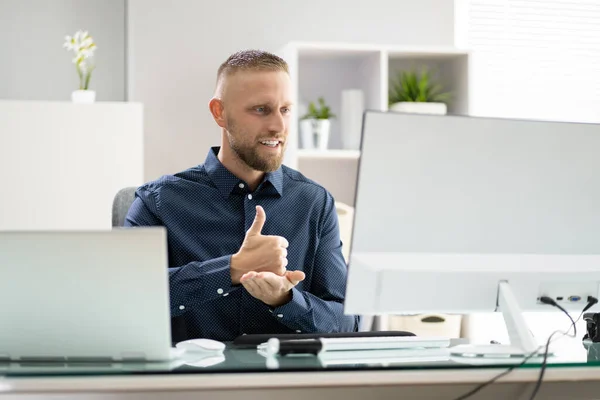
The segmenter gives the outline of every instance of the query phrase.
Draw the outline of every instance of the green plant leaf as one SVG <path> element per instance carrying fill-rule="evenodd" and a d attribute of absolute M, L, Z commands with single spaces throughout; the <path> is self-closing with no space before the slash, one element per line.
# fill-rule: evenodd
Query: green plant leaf
<path fill-rule="evenodd" d="M 330 107 L 326 105 L 326 103 L 323 97 L 319 97 L 317 101 L 319 105 L 318 109 L 314 102 L 310 102 L 309 105 L 307 114 L 300 119 L 330 119 L 335 118 L 335 114 L 332 113 Z"/>
<path fill-rule="evenodd" d="M 89 86 L 89 84 L 91 77 L 92 74 L 90 70 L 87 74 L 85 81 L 85 83 L 84 90 L 88 90 Z"/>
<path fill-rule="evenodd" d="M 425 65 L 418 74 L 415 69 L 408 71 L 402 71 L 398 73 L 396 79 L 390 82 L 390 88 L 388 92 L 388 101 L 390 105 L 395 103 L 404 101 L 409 102 L 447 102 L 451 97 L 451 92 L 442 92 L 443 88 L 440 84 L 435 82 L 428 68 Z"/>
<path fill-rule="evenodd" d="M 85 77 L 85 81 L 84 90 L 88 90 L 89 86 L 89 83 L 91 78 L 92 72 L 95 68 L 95 66 L 91 65 L 88 69 L 86 79 Z"/>
<path fill-rule="evenodd" d="M 82 90 L 84 85 L 84 80 L 82 72 L 80 68 L 79 64 L 76 64 L 76 68 L 79 78 L 79 89 Z"/>

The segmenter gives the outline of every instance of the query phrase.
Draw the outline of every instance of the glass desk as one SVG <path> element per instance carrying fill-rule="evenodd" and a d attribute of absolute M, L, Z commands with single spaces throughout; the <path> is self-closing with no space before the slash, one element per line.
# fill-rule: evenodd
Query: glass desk
<path fill-rule="evenodd" d="M 235 389 L 281 391 L 278 395 L 292 400 L 295 393 L 285 393 L 303 387 L 299 399 L 317 394 L 303 393 L 307 390 L 354 389 L 346 397 L 375 391 L 367 396 L 373 397 L 378 392 L 394 389 L 393 393 L 401 393 L 401 389 L 408 390 L 404 395 L 434 396 L 432 391 L 438 390 L 452 399 L 489 380 L 513 365 L 509 362 L 466 360 L 448 356 L 447 349 L 383 351 L 334 352 L 320 355 L 269 357 L 259 354 L 256 349 L 239 349 L 229 344 L 223 354 L 206 356 L 184 355 L 181 359 L 164 363 L 44 363 L 28 362 L 0 363 L 0 393 L 70 393 L 76 387 L 88 393 L 104 392 L 114 390 L 122 391 L 141 390 L 147 394 L 158 391 L 163 394 L 171 390 L 190 391 L 190 395 L 208 391 L 231 391 L 231 398 L 235 398 Z M 600 388 L 600 343 L 585 346 L 580 342 L 573 342 L 562 352 L 548 358 L 547 369 L 540 394 L 545 391 L 553 394 L 570 393 L 575 390 L 598 394 Z M 540 359 L 531 359 L 524 365 L 516 368 L 497 383 L 483 389 L 486 398 L 516 398 L 514 392 L 530 393 L 540 373 Z M 465 342 L 457 339 L 452 345 Z"/>

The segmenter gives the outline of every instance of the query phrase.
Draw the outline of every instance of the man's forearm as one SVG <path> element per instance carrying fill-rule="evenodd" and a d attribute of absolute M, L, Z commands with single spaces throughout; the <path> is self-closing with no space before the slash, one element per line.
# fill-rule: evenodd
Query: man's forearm
<path fill-rule="evenodd" d="M 202 262 L 193 262 L 183 266 L 169 269 L 170 298 L 172 318 L 178 316 L 203 303 L 223 296 L 235 289 L 232 284 L 230 266 L 230 260 L 231 256 L 225 256 Z"/>

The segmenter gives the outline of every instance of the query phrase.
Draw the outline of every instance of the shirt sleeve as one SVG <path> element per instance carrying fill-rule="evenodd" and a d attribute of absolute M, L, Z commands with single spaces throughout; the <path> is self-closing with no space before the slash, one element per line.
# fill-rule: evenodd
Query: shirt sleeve
<path fill-rule="evenodd" d="M 334 201 L 331 195 L 327 193 L 323 223 L 317 249 L 313 270 L 312 286 L 309 291 L 293 288 L 291 301 L 272 310 L 273 316 L 290 329 L 307 333 L 316 332 L 347 332 L 358 331 L 360 317 L 355 315 L 344 315 L 344 303 L 347 275 L 347 266 L 342 253 L 342 244 L 339 232 L 339 224 Z"/>
<path fill-rule="evenodd" d="M 227 295 L 234 290 L 238 290 L 240 286 L 233 286 L 231 279 L 230 267 L 231 255 L 226 255 L 210 260 L 192 262 L 182 266 L 169 267 L 170 304 L 171 316 L 176 317 L 182 315 L 188 311 L 201 306 L 206 302 Z M 159 213 L 154 192 L 141 188 L 136 193 L 136 197 L 127 214 L 124 223 L 125 227 L 159 226 L 163 226 Z"/>

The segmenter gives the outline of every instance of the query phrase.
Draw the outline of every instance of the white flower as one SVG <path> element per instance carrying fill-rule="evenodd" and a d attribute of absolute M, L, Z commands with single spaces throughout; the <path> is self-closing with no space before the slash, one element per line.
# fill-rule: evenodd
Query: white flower
<path fill-rule="evenodd" d="M 65 38 L 65 42 L 62 46 L 68 50 L 73 50 L 77 51 L 74 39 L 70 36 L 66 36 Z"/>
<path fill-rule="evenodd" d="M 92 49 L 87 49 L 83 48 L 79 51 L 78 55 L 84 58 L 85 59 L 89 58 L 93 56 L 94 50 Z"/>
<path fill-rule="evenodd" d="M 76 32 L 74 37 L 76 42 L 80 43 L 84 40 L 89 36 L 87 31 L 82 31 L 80 30 Z"/>
<path fill-rule="evenodd" d="M 78 57 L 82 55 L 85 59 L 93 56 L 94 51 L 97 47 L 92 38 L 87 31 L 83 31 L 79 30 L 81 31 L 77 31 L 73 37 L 69 36 L 65 36 L 65 42 L 63 45 L 63 47 L 70 51 L 74 51 Z"/>
<path fill-rule="evenodd" d="M 75 55 L 72 61 L 76 66 L 80 79 L 80 89 L 87 90 L 91 73 L 94 68 L 94 66 L 85 61 L 93 56 L 97 46 L 92 38 L 87 31 L 78 30 L 73 36 L 65 36 L 65 42 L 62 46 L 69 51 L 73 51 Z"/>
<path fill-rule="evenodd" d="M 86 48 L 91 46 L 92 44 L 93 46 L 93 40 L 92 38 L 88 36 L 86 39 L 82 40 L 80 45 L 82 48 Z"/>
<path fill-rule="evenodd" d="M 79 64 L 84 61 L 84 57 L 81 55 L 79 54 L 71 60 L 75 64 Z"/>

